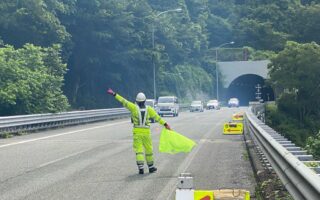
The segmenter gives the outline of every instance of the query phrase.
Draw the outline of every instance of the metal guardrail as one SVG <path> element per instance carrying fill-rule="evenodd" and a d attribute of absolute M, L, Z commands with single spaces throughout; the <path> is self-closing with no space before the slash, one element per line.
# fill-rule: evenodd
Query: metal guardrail
<path fill-rule="evenodd" d="M 95 121 L 99 121 L 119 117 L 129 115 L 129 112 L 124 108 L 115 108 L 111 109 L 103 109 L 95 110 L 79 111 L 56 113 L 41 114 L 29 115 L 25 115 L 5 117 L 0 117 L 0 133 L 16 133 L 20 132 L 37 130 L 49 128 L 86 123 Z"/>
<path fill-rule="evenodd" d="M 56 113 L 39 114 L 29 115 L 24 115 L 4 117 L 0 117 L 0 134 L 5 133 L 14 133 L 25 132 L 43 129 L 61 127 L 63 126 L 80 124 L 92 122 L 106 120 L 119 117 L 127 116 L 131 113 L 124 108 L 114 108 L 110 109 L 101 109 L 93 110 L 79 111 Z M 180 110 L 185 110 L 190 107 L 184 104 L 180 106 Z"/>
<path fill-rule="evenodd" d="M 295 200 L 320 200 L 320 179 L 319 175 L 320 171 L 320 167 L 307 167 L 305 163 L 320 163 L 319 161 L 314 161 L 312 155 L 309 155 L 299 147 L 296 147 L 293 143 L 258 119 L 250 108 L 250 110 L 246 112 L 246 118 L 249 130 L 254 139 L 254 142 L 258 144 L 274 170 L 277 174 L 284 185 Z"/>

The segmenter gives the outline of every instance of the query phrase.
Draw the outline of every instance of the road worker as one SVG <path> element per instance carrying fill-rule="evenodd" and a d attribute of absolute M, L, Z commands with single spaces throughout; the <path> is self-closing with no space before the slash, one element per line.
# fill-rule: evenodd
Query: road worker
<path fill-rule="evenodd" d="M 133 147 L 136 154 L 136 160 L 139 172 L 139 174 L 144 174 L 144 160 L 146 160 L 148 167 L 149 173 L 153 173 L 157 171 L 157 169 L 154 165 L 153 154 L 153 149 L 151 136 L 150 125 L 150 118 L 154 119 L 154 120 L 162 125 L 167 129 L 171 130 L 170 126 L 162 119 L 152 107 L 145 105 L 146 97 L 144 93 L 138 93 L 136 97 L 136 102 L 132 103 L 113 91 L 112 89 L 108 89 L 107 93 L 114 96 L 116 100 L 118 100 L 125 107 L 131 112 L 131 116 L 133 123 Z"/>

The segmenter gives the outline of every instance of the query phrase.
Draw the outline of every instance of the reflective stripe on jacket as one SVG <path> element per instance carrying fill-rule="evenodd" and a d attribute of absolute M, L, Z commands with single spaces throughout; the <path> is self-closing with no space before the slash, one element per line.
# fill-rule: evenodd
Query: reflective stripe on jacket
<path fill-rule="evenodd" d="M 138 112 L 138 124 L 135 124 L 134 122 L 134 127 L 137 128 L 150 128 L 150 122 L 147 120 L 148 116 L 148 107 L 150 106 L 146 106 L 146 108 L 141 108 L 137 105 L 136 105 Z M 142 113 L 143 111 L 144 115 L 142 117 Z"/>
<path fill-rule="evenodd" d="M 152 118 L 163 126 L 166 123 L 157 113 L 152 107 L 148 106 L 145 107 L 147 108 L 139 108 L 139 106 L 127 100 L 118 94 L 116 94 L 115 98 L 125 107 L 131 112 L 131 116 L 134 126 L 133 133 L 138 133 L 136 134 L 143 133 L 150 133 L 150 118 Z M 142 120 L 141 111 L 145 111 L 144 118 Z"/>

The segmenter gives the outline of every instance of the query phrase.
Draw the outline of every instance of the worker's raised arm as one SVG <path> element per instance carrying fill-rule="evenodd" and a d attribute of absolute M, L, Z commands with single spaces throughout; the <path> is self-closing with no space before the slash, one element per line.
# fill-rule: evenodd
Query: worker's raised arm
<path fill-rule="evenodd" d="M 136 107 L 137 106 L 133 103 L 127 100 L 115 92 L 111 89 L 109 88 L 107 91 L 107 93 L 115 97 L 115 99 L 119 101 L 124 107 L 131 111 L 133 111 Z"/>

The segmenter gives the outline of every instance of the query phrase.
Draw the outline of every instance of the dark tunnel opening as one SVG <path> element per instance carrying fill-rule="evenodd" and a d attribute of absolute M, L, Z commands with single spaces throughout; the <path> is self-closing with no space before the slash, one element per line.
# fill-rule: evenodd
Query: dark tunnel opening
<path fill-rule="evenodd" d="M 260 93 L 261 91 L 261 99 L 263 99 L 263 101 L 274 101 L 274 93 L 272 88 L 265 83 L 265 79 L 260 76 L 252 74 L 246 74 L 248 75 L 243 75 L 235 79 L 226 90 L 226 94 L 225 98 L 227 102 L 230 98 L 238 98 L 241 106 L 248 106 L 250 100 L 251 101 L 257 101 L 256 97 L 257 89 L 257 85 L 261 85 Z"/>

